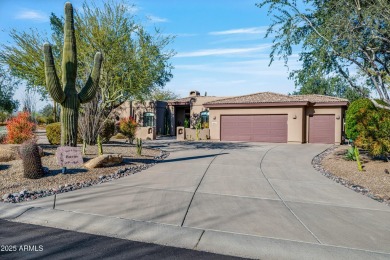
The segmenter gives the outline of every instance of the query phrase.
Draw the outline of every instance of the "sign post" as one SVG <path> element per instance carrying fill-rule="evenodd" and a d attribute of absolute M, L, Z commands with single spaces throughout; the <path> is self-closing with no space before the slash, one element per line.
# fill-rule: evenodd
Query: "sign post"
<path fill-rule="evenodd" d="M 74 166 L 81 165 L 83 164 L 83 160 L 80 148 L 76 147 L 64 146 L 62 146 L 57 148 L 57 150 L 56 155 L 58 164 L 62 167 L 62 174 L 66 173 L 66 166 Z"/>

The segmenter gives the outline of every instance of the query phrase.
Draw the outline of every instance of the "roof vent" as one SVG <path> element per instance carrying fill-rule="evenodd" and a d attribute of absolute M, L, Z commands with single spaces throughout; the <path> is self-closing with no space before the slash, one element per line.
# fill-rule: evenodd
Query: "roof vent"
<path fill-rule="evenodd" d="M 200 96 L 200 92 L 195 90 L 191 91 L 190 90 L 189 96 Z"/>

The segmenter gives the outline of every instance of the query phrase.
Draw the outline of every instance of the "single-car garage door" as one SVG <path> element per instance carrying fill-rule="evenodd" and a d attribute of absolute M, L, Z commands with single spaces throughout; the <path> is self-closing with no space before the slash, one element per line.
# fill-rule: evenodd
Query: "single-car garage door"
<path fill-rule="evenodd" d="M 221 115 L 221 141 L 245 141 L 262 142 L 285 143 L 287 142 L 287 115 Z"/>
<path fill-rule="evenodd" d="M 319 143 L 334 144 L 335 142 L 335 115 L 315 115 L 311 117 L 309 117 L 309 143 Z"/>

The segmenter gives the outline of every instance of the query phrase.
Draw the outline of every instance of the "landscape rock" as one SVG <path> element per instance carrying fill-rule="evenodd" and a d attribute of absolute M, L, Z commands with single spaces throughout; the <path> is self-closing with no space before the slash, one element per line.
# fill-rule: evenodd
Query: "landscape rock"
<path fill-rule="evenodd" d="M 18 160 L 21 159 L 18 152 L 20 145 L 21 144 L 5 144 L 4 146 L 3 144 L 0 150 L 0 162 L 6 162 L 14 160 Z M 44 156 L 44 152 L 42 148 L 43 147 L 38 146 L 39 154 L 42 158 Z"/>
<path fill-rule="evenodd" d="M 106 155 L 101 155 L 97 157 L 90 160 L 84 164 L 85 167 L 90 169 L 95 168 L 107 167 L 119 164 L 123 161 L 123 159 L 122 155 L 118 154 L 104 154 Z"/>

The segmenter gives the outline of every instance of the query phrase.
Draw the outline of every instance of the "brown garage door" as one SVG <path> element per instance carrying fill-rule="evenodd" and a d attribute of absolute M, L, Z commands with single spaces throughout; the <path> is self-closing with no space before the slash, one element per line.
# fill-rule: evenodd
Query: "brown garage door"
<path fill-rule="evenodd" d="M 287 115 L 223 115 L 221 118 L 221 140 L 226 141 L 245 141 L 262 142 L 287 143 Z"/>
<path fill-rule="evenodd" d="M 334 144 L 335 140 L 335 115 L 314 115 L 313 117 L 309 117 L 309 143 L 321 143 Z"/>

